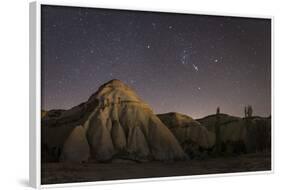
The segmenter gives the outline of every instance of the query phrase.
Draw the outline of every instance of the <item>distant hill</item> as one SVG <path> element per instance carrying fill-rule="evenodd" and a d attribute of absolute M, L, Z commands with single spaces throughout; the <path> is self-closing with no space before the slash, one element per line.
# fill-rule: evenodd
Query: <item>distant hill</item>
<path fill-rule="evenodd" d="M 225 114 L 220 114 L 218 115 L 210 115 L 206 117 L 196 120 L 199 122 L 208 129 L 208 130 L 216 135 L 216 125 L 219 125 L 220 131 L 219 135 L 222 142 L 222 151 L 231 153 L 252 152 L 259 151 L 270 150 L 271 144 L 271 117 L 266 118 L 255 116 L 248 118 L 243 118 L 232 116 Z"/>
<path fill-rule="evenodd" d="M 200 123 L 189 116 L 182 114 L 174 112 L 170 112 L 170 113 L 163 114 L 159 114 L 157 115 L 161 120 L 172 132 L 178 140 L 180 143 L 185 152 L 192 158 L 197 157 L 201 157 L 205 152 L 204 150 L 208 149 L 214 146 L 215 140 L 215 135 L 211 132 L 210 132 L 204 127 Z"/>
<path fill-rule="evenodd" d="M 218 115 L 214 114 L 195 120 L 197 121 L 207 128 L 210 131 L 215 132 L 215 124 L 217 120 L 217 116 Z M 241 118 L 239 117 L 233 116 L 226 114 L 221 113 L 220 115 L 219 113 L 220 123 L 222 125 L 224 125 L 241 120 Z"/>

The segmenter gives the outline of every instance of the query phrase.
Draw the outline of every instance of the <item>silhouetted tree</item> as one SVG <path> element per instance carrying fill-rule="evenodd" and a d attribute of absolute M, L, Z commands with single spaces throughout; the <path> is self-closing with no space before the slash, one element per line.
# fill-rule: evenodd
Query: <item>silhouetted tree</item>
<path fill-rule="evenodd" d="M 249 118 L 252 117 L 253 113 L 253 109 L 251 105 L 249 105 L 245 107 L 244 110 L 245 118 Z"/>
<path fill-rule="evenodd" d="M 216 113 L 217 115 L 220 114 L 220 107 L 217 107 Z"/>
<path fill-rule="evenodd" d="M 216 143 L 215 150 L 217 155 L 219 155 L 221 152 L 221 138 L 220 123 L 220 109 L 221 108 L 217 107 L 216 116 L 215 129 L 216 139 Z"/>
<path fill-rule="evenodd" d="M 249 105 L 248 108 L 248 117 L 252 117 L 253 111 L 252 106 Z"/>

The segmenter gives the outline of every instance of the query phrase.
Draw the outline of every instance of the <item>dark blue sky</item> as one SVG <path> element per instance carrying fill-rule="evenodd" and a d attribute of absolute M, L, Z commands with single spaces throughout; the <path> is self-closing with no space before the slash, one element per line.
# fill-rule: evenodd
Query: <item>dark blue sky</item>
<path fill-rule="evenodd" d="M 254 115 L 269 116 L 271 108 L 271 24 L 269 19 L 259 19 L 178 14 L 126 11 L 102 9 L 50 6 L 42 6 L 42 108 L 47 110 L 54 109 L 68 109 L 85 101 L 104 83 L 112 79 L 119 79 L 132 87 L 143 100 L 149 104 L 156 113 L 161 113 L 174 111 L 186 114 L 196 118 L 215 113 L 216 107 L 220 106 L 222 112 L 235 115 L 243 115 L 243 107 L 249 104 L 253 106 Z"/>

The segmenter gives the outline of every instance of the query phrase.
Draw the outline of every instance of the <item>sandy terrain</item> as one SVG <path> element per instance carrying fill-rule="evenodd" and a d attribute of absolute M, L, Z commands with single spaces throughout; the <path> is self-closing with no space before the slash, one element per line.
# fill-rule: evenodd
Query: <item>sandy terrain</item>
<path fill-rule="evenodd" d="M 165 163 L 159 162 L 134 163 L 130 162 L 106 163 L 86 163 L 82 164 L 64 163 L 46 163 L 42 164 L 42 184 L 64 183 L 77 182 L 83 182 L 107 180 L 128 179 L 138 178 L 157 177 L 177 176 L 188 175 L 212 174 L 217 173 L 226 173 L 271 170 L 271 156 L 263 154 L 249 154 L 236 157 L 216 158 L 212 158 L 205 160 L 192 160 L 186 161 Z"/>

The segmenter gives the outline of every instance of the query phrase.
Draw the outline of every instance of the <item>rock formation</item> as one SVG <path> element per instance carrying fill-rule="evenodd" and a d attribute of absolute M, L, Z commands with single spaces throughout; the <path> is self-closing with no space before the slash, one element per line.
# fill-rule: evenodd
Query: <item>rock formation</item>
<path fill-rule="evenodd" d="M 238 117 L 230 116 L 226 114 L 220 114 L 220 136 L 222 143 L 222 152 L 233 154 L 247 153 L 259 151 L 270 150 L 271 134 L 271 126 L 270 122 L 271 122 L 270 118 L 255 117 L 247 118 L 242 118 Z M 204 118 L 197 120 L 211 132 L 215 133 L 216 115 L 211 115 Z"/>
<path fill-rule="evenodd" d="M 151 108 L 139 98 L 133 90 L 122 82 L 118 80 L 112 80 L 100 87 L 97 92 L 90 97 L 88 101 L 68 110 L 62 111 L 56 114 L 48 115 L 53 111 L 48 112 L 42 120 L 42 146 L 54 161 L 62 155 L 61 160 L 79 161 L 84 160 L 87 154 L 86 142 L 88 143 L 90 158 L 99 161 L 109 161 L 117 157 L 128 159 L 141 160 L 146 160 L 150 159 L 157 160 L 168 160 L 185 159 L 186 155 L 175 137 L 170 131 L 153 112 Z M 73 156 L 69 154 L 79 152 L 80 147 L 83 147 L 83 152 L 81 157 Z M 78 142 L 79 146 L 70 146 L 73 142 Z M 79 133 L 78 137 L 71 135 Z M 59 149 L 59 151 L 51 151 L 54 149 Z M 83 138 L 84 131 L 86 135 Z M 80 129 L 76 131 L 78 126 Z"/>
<path fill-rule="evenodd" d="M 174 113 L 159 114 L 158 116 L 165 125 L 169 127 L 169 128 L 178 140 L 185 151 L 191 158 L 197 157 L 201 157 L 202 155 L 206 153 L 207 152 L 204 151 L 214 146 L 215 140 L 215 135 L 211 132 L 210 132 L 197 121 L 192 119 L 191 117 L 178 113 L 172 112 Z"/>

